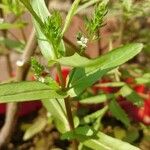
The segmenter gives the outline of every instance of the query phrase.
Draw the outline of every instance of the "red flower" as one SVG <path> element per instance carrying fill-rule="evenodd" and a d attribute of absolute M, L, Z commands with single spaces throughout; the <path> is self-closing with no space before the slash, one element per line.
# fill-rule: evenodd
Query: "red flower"
<path fill-rule="evenodd" d="M 33 112 L 34 111 L 35 111 L 41 108 L 42 105 L 40 101 L 29 101 L 31 102 L 26 102 L 20 103 L 19 110 L 18 112 L 20 117 L 27 115 Z M 6 104 L 0 104 L 0 114 L 3 115 L 5 114 L 6 110 Z"/>
<path fill-rule="evenodd" d="M 146 125 L 150 125 L 150 97 L 148 100 L 147 98 L 144 102 L 144 106 L 139 109 L 139 116 L 141 117 L 141 121 Z"/>
<path fill-rule="evenodd" d="M 0 104 L 0 114 L 5 114 L 6 108 L 6 104 Z"/>
<path fill-rule="evenodd" d="M 139 85 L 136 85 L 134 88 L 134 90 L 138 93 L 144 93 L 145 91 L 145 85 L 143 84 Z"/>
<path fill-rule="evenodd" d="M 134 83 L 134 79 L 131 77 L 129 77 L 124 80 L 124 81 L 129 84 L 133 84 Z"/>
<path fill-rule="evenodd" d="M 62 75 L 65 82 L 66 84 L 66 81 L 67 77 L 70 72 L 70 69 L 66 68 L 62 69 Z M 60 76 L 56 75 L 55 79 L 59 84 L 60 82 L 59 77 Z"/>
<path fill-rule="evenodd" d="M 140 107 L 135 106 L 133 103 L 126 100 L 119 101 L 120 106 L 123 108 L 130 118 L 132 118 L 134 121 L 141 122 L 146 125 L 150 125 L 150 98 L 145 100 L 144 101 L 144 106 Z"/>

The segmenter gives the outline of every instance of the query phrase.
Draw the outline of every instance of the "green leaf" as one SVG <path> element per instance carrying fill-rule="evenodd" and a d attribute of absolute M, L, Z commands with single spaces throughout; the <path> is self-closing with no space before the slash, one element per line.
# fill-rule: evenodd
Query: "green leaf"
<path fill-rule="evenodd" d="M 1 4 L 2 3 L 3 3 L 2 8 L 4 9 L 5 13 L 12 13 L 16 15 L 17 17 L 21 15 L 22 14 L 24 9 L 20 3 L 20 1 L 18 0 L 2 0 Z"/>
<path fill-rule="evenodd" d="M 150 82 L 150 78 L 140 77 L 139 77 L 135 79 L 137 84 L 149 84 Z"/>
<path fill-rule="evenodd" d="M 89 59 L 81 56 L 76 53 L 72 56 L 68 57 L 63 57 L 57 60 L 60 64 L 67 66 L 76 67 L 84 67 L 92 69 L 98 69 L 98 68 L 102 70 L 104 69 L 113 68 L 118 66 L 124 63 L 129 60 L 135 56 L 142 50 L 143 46 L 143 44 L 139 43 L 131 43 L 133 44 L 128 44 L 121 47 L 115 49 L 95 59 Z"/>
<path fill-rule="evenodd" d="M 25 23 L 12 23 L 14 24 L 8 23 L 0 23 L 0 30 L 5 30 L 17 28 L 23 28 L 25 25 Z"/>
<path fill-rule="evenodd" d="M 99 95 L 90 97 L 80 100 L 80 103 L 87 104 L 93 104 L 102 103 L 114 97 L 113 94 L 101 94 Z"/>
<path fill-rule="evenodd" d="M 129 118 L 128 117 L 126 113 L 125 112 L 113 98 L 109 104 L 109 108 L 113 116 L 117 118 L 116 119 L 120 120 L 124 125 L 128 127 L 130 124 Z"/>
<path fill-rule="evenodd" d="M 35 122 L 31 124 L 31 125 L 25 132 L 23 138 L 23 140 L 29 140 L 30 139 L 37 134 L 42 131 L 45 127 L 47 123 L 47 119 L 43 117 L 39 117 L 39 118 L 35 120 Z"/>
<path fill-rule="evenodd" d="M 139 137 L 140 135 L 138 129 L 136 127 L 132 127 L 128 129 L 130 130 L 127 131 L 126 137 L 123 138 L 123 140 L 129 143 L 134 143 L 134 141 L 136 141 Z"/>
<path fill-rule="evenodd" d="M 25 44 L 21 42 L 17 41 L 7 38 L 0 37 L 0 44 L 5 46 L 10 49 L 16 50 L 18 52 L 22 52 L 24 48 Z"/>
<path fill-rule="evenodd" d="M 76 128 L 75 130 L 75 134 L 79 134 L 87 136 L 91 136 L 95 133 L 94 132 L 90 127 L 86 125 L 86 126 Z"/>
<path fill-rule="evenodd" d="M 62 99 L 43 99 L 42 102 L 45 107 L 47 110 L 52 116 L 57 129 L 58 129 L 59 132 L 63 133 L 67 131 L 69 131 L 70 127 L 69 129 L 69 126 L 66 114 L 64 100 Z"/>
<path fill-rule="evenodd" d="M 108 109 L 108 108 L 106 105 L 105 107 L 99 110 L 84 117 L 83 119 L 86 123 L 90 123 L 94 121 L 98 118 L 99 118 L 99 123 L 100 125 L 100 121 L 101 119 Z"/>
<path fill-rule="evenodd" d="M 123 97 L 127 97 L 125 98 L 130 101 L 134 104 L 138 106 L 142 106 L 143 104 L 143 99 L 133 90 L 127 85 L 126 85 L 124 86 L 120 89 L 121 96 L 122 94 Z"/>
<path fill-rule="evenodd" d="M 61 136 L 61 139 L 64 139 L 62 140 L 67 139 L 67 140 L 78 139 L 80 141 L 81 139 L 81 141 L 90 137 L 94 135 L 94 130 L 92 129 L 87 125 L 79 127 L 78 127 L 73 130 L 75 131 L 69 131 L 65 133 Z"/>
<path fill-rule="evenodd" d="M 65 22 L 64 27 L 61 34 L 63 36 L 68 27 L 69 26 L 73 16 L 74 16 L 75 13 L 81 0 L 75 0 L 72 5 L 66 17 L 66 18 Z"/>
<path fill-rule="evenodd" d="M 101 132 L 98 132 L 97 134 L 97 138 L 93 139 L 95 138 L 87 140 L 86 140 L 82 143 L 86 146 L 94 150 L 140 150 L 139 148 L 132 145 L 126 142 L 124 142 L 118 139 L 113 138 Z"/>
<path fill-rule="evenodd" d="M 116 128 L 115 126 L 113 130 L 114 134 L 114 137 L 118 139 L 122 139 L 121 140 L 126 136 L 126 130 L 120 127 L 116 126 Z"/>
<path fill-rule="evenodd" d="M 34 19 L 35 19 L 34 21 L 34 25 L 37 33 L 38 39 L 38 43 L 41 50 L 41 52 L 45 58 L 49 60 L 51 58 L 55 58 L 55 56 L 52 44 L 48 42 L 48 41 L 41 28 L 39 23 L 37 21 L 35 17 Z M 42 21 L 42 22 L 46 21 L 46 19 L 49 15 L 50 17 L 50 14 L 45 4 L 44 0 L 32 0 L 32 4 L 31 2 L 32 5 L 34 10 Z"/>
<path fill-rule="evenodd" d="M 39 63 L 33 56 L 31 59 L 31 67 L 36 77 L 39 78 L 42 74 L 44 70 L 44 66 Z"/>
<path fill-rule="evenodd" d="M 131 9 L 133 1 L 131 0 L 122 0 L 122 3 L 125 9 L 125 10 L 130 11 L 131 11 Z"/>
<path fill-rule="evenodd" d="M 89 19 L 90 18 L 86 18 L 85 22 L 86 20 L 85 24 L 88 35 L 87 35 L 90 40 L 94 40 L 100 37 L 97 36 L 97 33 L 99 30 L 103 25 L 104 16 L 106 15 L 107 11 L 107 6 L 108 0 L 107 1 L 105 0 L 106 1 L 101 1 L 100 3 L 96 5 L 95 10 L 92 17 Z"/>
<path fill-rule="evenodd" d="M 109 71 L 118 66 L 124 63 L 135 56 L 136 55 L 142 50 L 143 46 L 143 45 L 138 43 L 134 43 L 132 44 L 128 44 L 119 48 L 117 48 L 95 59 L 89 59 L 81 56 L 77 54 L 77 53 L 72 56 L 68 57 L 63 57 L 59 59 L 56 60 L 56 62 L 58 62 L 63 65 L 67 66 L 76 67 L 75 71 L 71 71 L 73 72 L 69 75 L 72 76 L 71 84 L 69 86 L 70 90 L 69 93 L 71 96 L 75 96 L 78 95 L 84 91 L 85 89 L 93 84 Z"/>
<path fill-rule="evenodd" d="M 149 84 L 150 82 L 150 73 L 146 73 L 141 77 L 139 77 L 135 79 L 136 81 L 136 83 L 141 84 Z"/>
<path fill-rule="evenodd" d="M 40 26 L 44 25 L 41 19 L 40 18 L 33 9 L 30 3 L 30 0 L 20 0 L 23 4 L 29 11 L 32 15 L 32 17 L 33 15 L 35 19 L 39 24 Z M 41 5 L 41 7 L 42 7 L 42 6 Z"/>
<path fill-rule="evenodd" d="M 126 84 L 124 83 L 126 82 L 109 82 L 105 83 L 102 83 L 94 85 L 94 87 L 120 87 Z"/>
<path fill-rule="evenodd" d="M 89 72 L 90 71 L 83 68 L 77 68 L 72 78 L 72 80 L 69 88 L 70 90 L 68 92 L 69 95 L 73 97 L 78 95 L 82 93 L 85 89 L 86 91 L 86 88 L 91 86 L 93 84 L 109 71 L 108 69 L 106 70 L 102 70 L 100 69 Z"/>
<path fill-rule="evenodd" d="M 38 43 L 41 50 L 41 52 L 43 55 L 47 60 L 53 59 L 57 56 L 54 55 L 56 55 L 54 51 L 55 51 L 53 45 L 52 46 L 52 41 L 49 40 L 51 39 L 47 39 L 46 35 L 44 33 L 43 25 L 42 27 L 39 23 L 39 21 L 38 23 L 35 17 L 34 23 L 38 38 Z M 51 16 L 51 15 L 48 10 L 45 4 L 44 0 L 32 0 L 32 5 L 34 10 L 39 17 L 42 21 L 43 22 L 44 22 L 48 19 L 47 18 Z M 58 51 L 62 52 L 60 53 L 65 53 L 65 47 L 63 41 L 61 41 L 59 46 Z"/>
<path fill-rule="evenodd" d="M 34 81 L 30 82 L 28 81 L 24 81 L 26 82 L 18 82 L 12 83 L 0 84 L 0 103 L 14 102 L 18 102 L 27 101 L 43 99 L 50 98 L 63 98 L 67 96 L 66 94 L 59 91 L 56 91 L 52 89 L 47 85 L 43 83 Z"/>

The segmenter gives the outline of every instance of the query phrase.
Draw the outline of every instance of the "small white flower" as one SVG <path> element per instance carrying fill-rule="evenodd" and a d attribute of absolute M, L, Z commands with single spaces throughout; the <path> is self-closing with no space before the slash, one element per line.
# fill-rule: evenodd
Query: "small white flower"
<path fill-rule="evenodd" d="M 77 44 L 82 47 L 84 48 L 88 46 L 86 45 L 88 41 L 88 39 L 83 36 L 80 38 L 81 39 L 77 41 Z"/>
<path fill-rule="evenodd" d="M 51 113 L 48 112 L 47 115 L 48 118 L 52 116 Z"/>
<path fill-rule="evenodd" d="M 43 77 L 39 77 L 39 79 L 38 80 L 43 83 L 45 82 L 45 79 Z"/>
<path fill-rule="evenodd" d="M 3 23 L 4 21 L 4 19 L 2 18 L 0 18 L 0 23 Z"/>
<path fill-rule="evenodd" d="M 17 66 L 22 67 L 24 64 L 24 62 L 20 60 L 19 59 L 16 63 Z"/>

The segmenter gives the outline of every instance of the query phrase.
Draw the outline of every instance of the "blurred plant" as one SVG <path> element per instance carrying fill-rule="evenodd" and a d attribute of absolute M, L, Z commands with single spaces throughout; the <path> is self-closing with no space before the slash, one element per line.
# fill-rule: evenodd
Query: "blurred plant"
<path fill-rule="evenodd" d="M 103 129 L 103 122 L 102 118 L 115 116 L 114 117 L 121 122 L 126 131 L 122 129 L 114 128 L 114 136 L 121 139 L 132 143 L 139 136 L 136 129 L 132 137 L 125 135 L 129 132 L 131 125 L 131 121 L 138 121 L 149 125 L 149 98 L 145 98 L 145 94 L 147 97 L 147 90 L 145 93 L 145 84 L 143 88 L 143 82 L 149 84 L 149 75 L 144 73 L 136 78 L 136 82 L 129 83 L 129 80 L 133 80 L 133 78 L 126 78 L 120 77 L 121 81 L 117 82 L 114 78 L 114 70 L 141 52 L 144 44 L 138 43 L 131 43 L 132 40 L 125 41 L 125 34 L 129 18 L 137 11 L 137 8 L 131 0 L 118 2 L 116 3 L 123 6 L 121 8 L 122 12 L 121 14 L 122 24 L 119 34 L 121 40 L 120 44 L 125 43 L 130 43 L 114 49 L 101 56 L 94 59 L 88 58 L 84 56 L 86 50 L 88 39 L 91 42 L 99 38 L 97 34 L 104 24 L 104 18 L 108 12 L 108 9 L 112 4 L 107 1 L 101 1 L 95 4 L 95 10 L 90 19 L 86 17 L 85 26 L 86 33 L 80 32 L 77 37 L 77 43 L 80 48 L 80 52 L 67 57 L 66 54 L 66 48 L 64 44 L 63 37 L 69 26 L 74 15 L 83 7 L 79 7 L 80 5 L 85 7 L 88 2 L 77 0 L 74 1 L 68 13 L 64 22 L 59 12 L 54 10 L 50 15 L 44 0 L 36 0 L 32 1 L 28 0 L 21 0 L 19 1 L 11 1 L 10 5 L 16 4 L 12 9 L 8 8 L 17 15 L 21 14 L 22 10 L 17 12 L 18 5 L 25 6 L 31 14 L 33 18 L 33 23 L 36 30 L 39 47 L 45 61 L 49 64 L 45 66 L 41 64 L 34 58 L 31 59 L 32 71 L 34 72 L 36 79 L 35 81 L 14 82 L 0 85 L 0 103 L 29 101 L 34 100 L 41 100 L 41 101 L 51 117 L 51 121 L 55 124 L 56 129 L 61 133 L 61 138 L 72 141 L 72 149 L 101 149 L 138 150 L 139 148 L 102 133 Z M 27 140 L 44 128 L 47 122 L 47 118 L 43 118 L 38 120 L 43 121 L 37 129 L 39 123 L 36 123 L 27 130 L 23 138 Z M 51 74 L 48 70 L 54 68 L 56 69 L 56 75 Z M 7 26 L 2 23 L 0 26 L 8 30 L 8 24 Z M 8 1 L 4 1 L 2 7 L 7 4 L 8 6 Z M 62 69 L 63 65 L 69 67 L 69 69 Z M 131 71 L 125 69 L 128 75 Z M 133 20 L 140 16 L 138 16 L 132 18 Z M 22 67 L 22 62 L 20 62 L 20 67 Z M 37 128 L 33 132 L 32 131 L 33 128 Z M 122 133 L 120 137 L 118 131 Z M 136 85 L 139 83 L 142 85 Z M 143 96 L 145 100 L 143 101 Z"/>
<path fill-rule="evenodd" d="M 97 35 L 97 33 L 99 30 L 103 25 L 103 19 L 107 12 L 107 5 L 108 1 L 104 1 L 104 2 L 99 3 L 96 7 L 92 17 L 91 19 L 86 18 L 86 24 L 85 24 L 88 35 L 87 36 L 90 40 L 94 40 L 98 38 Z"/>

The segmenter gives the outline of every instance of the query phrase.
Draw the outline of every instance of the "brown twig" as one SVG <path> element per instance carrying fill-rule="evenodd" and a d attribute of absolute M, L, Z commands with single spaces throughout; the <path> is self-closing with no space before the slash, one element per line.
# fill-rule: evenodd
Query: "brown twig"
<path fill-rule="evenodd" d="M 5 122 L 1 130 L 0 135 L 0 149 L 1 149 L 5 146 L 6 146 L 10 139 L 15 128 L 16 122 L 17 124 L 18 114 L 17 116 L 18 104 L 16 103 L 9 103 L 7 106 L 7 110 L 6 115 Z M 29 63 L 28 63 L 36 48 L 36 41 L 35 36 L 35 32 L 34 28 L 30 36 L 26 46 L 23 54 L 21 60 L 19 60 L 18 59 L 17 64 L 16 81 L 20 81 L 25 80 L 30 67 Z"/>

